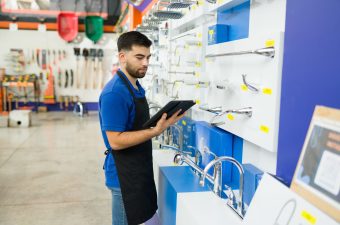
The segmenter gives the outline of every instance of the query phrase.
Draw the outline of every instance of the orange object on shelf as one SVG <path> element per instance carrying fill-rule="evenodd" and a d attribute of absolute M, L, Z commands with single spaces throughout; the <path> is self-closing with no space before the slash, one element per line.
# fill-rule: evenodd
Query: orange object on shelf
<path fill-rule="evenodd" d="M 49 66 L 48 69 L 49 69 L 48 82 L 47 87 L 44 93 L 44 103 L 47 104 L 54 104 L 56 103 L 55 99 L 54 86 L 54 78 L 51 66 Z"/>

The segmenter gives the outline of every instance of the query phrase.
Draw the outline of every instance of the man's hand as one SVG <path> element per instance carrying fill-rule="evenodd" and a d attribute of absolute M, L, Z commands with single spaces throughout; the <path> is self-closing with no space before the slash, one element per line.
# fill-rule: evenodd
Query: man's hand
<path fill-rule="evenodd" d="M 167 115 L 166 113 L 163 114 L 161 118 L 157 123 L 156 127 L 152 128 L 153 129 L 154 129 L 156 136 L 160 135 L 166 129 L 170 126 L 174 124 L 179 120 L 185 116 L 185 113 L 184 113 L 181 115 L 178 114 L 181 112 L 181 109 L 180 109 L 168 119 L 166 119 Z"/>

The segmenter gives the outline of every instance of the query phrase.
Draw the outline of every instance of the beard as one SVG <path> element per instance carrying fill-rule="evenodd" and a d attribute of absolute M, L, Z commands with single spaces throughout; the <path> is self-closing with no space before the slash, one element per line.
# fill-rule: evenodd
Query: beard
<path fill-rule="evenodd" d="M 143 67 L 138 69 L 134 68 L 128 63 L 127 62 L 125 70 L 133 77 L 139 79 L 137 78 L 142 78 L 146 75 L 147 67 Z"/>

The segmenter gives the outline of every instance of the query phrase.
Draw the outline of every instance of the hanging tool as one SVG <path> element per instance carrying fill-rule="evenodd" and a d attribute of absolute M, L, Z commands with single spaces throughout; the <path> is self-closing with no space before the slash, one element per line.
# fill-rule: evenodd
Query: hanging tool
<path fill-rule="evenodd" d="M 90 55 L 91 59 L 89 67 L 90 67 L 90 68 L 88 76 L 88 85 L 87 89 L 93 88 L 91 87 L 95 86 L 96 81 L 95 83 L 95 81 L 96 77 L 95 79 L 96 73 L 96 60 L 97 50 L 95 49 L 90 49 Z"/>
<path fill-rule="evenodd" d="M 38 67 L 41 68 L 40 57 L 40 49 L 37 49 L 36 52 L 36 59 Z"/>
<path fill-rule="evenodd" d="M 47 87 L 44 94 L 44 103 L 47 104 L 54 104 L 55 102 L 55 98 L 54 83 L 54 79 L 53 72 L 51 67 L 50 65 L 48 69 L 49 71 L 48 82 Z"/>
<path fill-rule="evenodd" d="M 88 84 L 88 62 L 89 50 L 85 48 L 84 47 L 82 54 L 84 58 L 83 69 L 82 68 L 82 73 L 84 77 L 84 87 L 86 88 Z"/>
<path fill-rule="evenodd" d="M 43 70 L 46 70 L 47 66 L 47 62 L 46 55 L 47 54 L 45 49 L 43 49 L 42 52 L 42 64 L 41 65 Z"/>
<path fill-rule="evenodd" d="M 64 88 L 67 88 L 68 86 L 69 75 L 67 70 L 65 70 L 65 83 Z"/>
<path fill-rule="evenodd" d="M 79 89 L 80 87 L 80 80 L 79 73 L 80 67 L 79 69 L 80 55 L 80 48 L 74 48 L 74 53 L 76 57 L 76 71 L 75 75 L 74 79 L 75 77 L 76 88 Z"/>
<path fill-rule="evenodd" d="M 103 60 L 104 54 L 103 49 L 98 49 L 97 53 L 98 61 L 98 88 L 101 89 L 103 88 L 104 81 L 103 66 Z"/>
<path fill-rule="evenodd" d="M 72 69 L 70 69 L 70 76 L 71 74 L 70 83 L 70 87 L 73 87 L 74 81 L 74 74 Z"/>
<path fill-rule="evenodd" d="M 56 65 L 57 61 L 56 56 L 56 52 L 57 51 L 53 50 L 53 64 Z"/>
<path fill-rule="evenodd" d="M 60 68 L 58 68 L 58 87 L 61 88 L 62 84 L 61 86 L 62 82 L 62 72 Z"/>

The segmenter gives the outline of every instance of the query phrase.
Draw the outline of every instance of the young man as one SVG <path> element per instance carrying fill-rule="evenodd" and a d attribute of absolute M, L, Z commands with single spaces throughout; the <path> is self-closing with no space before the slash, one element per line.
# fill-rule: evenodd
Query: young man
<path fill-rule="evenodd" d="M 167 120 L 165 113 L 154 128 L 144 129 L 141 126 L 150 118 L 148 104 L 145 97 L 145 92 L 138 81 L 145 76 L 149 62 L 151 41 L 144 35 L 135 31 L 122 34 L 119 38 L 117 43 L 119 55 L 120 68 L 112 79 L 104 88 L 99 99 L 99 105 L 100 109 L 99 114 L 102 133 L 105 144 L 108 149 L 104 165 L 106 181 L 106 186 L 112 191 L 112 225 L 135 225 L 143 223 L 151 218 L 155 213 L 157 209 L 157 197 L 153 174 L 152 157 L 152 149 L 151 138 L 159 135 L 168 127 L 181 119 L 184 115 L 178 116 L 180 110 Z"/>

